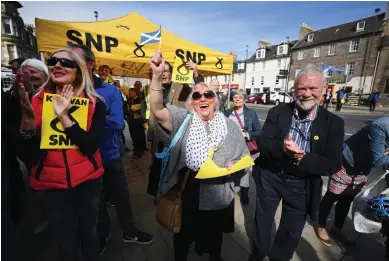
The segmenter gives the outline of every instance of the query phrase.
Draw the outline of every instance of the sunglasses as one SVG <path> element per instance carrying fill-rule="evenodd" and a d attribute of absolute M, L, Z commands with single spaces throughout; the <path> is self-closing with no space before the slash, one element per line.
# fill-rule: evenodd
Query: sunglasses
<path fill-rule="evenodd" d="M 214 98 L 215 96 L 214 92 L 212 91 L 206 91 L 203 93 L 199 92 L 195 92 L 192 94 L 192 98 L 193 100 L 197 100 L 201 99 L 201 98 L 203 95 L 206 99 L 210 100 Z"/>
<path fill-rule="evenodd" d="M 63 58 L 52 57 L 47 60 L 47 66 L 55 66 L 59 61 L 61 65 L 61 66 L 67 68 L 77 68 L 77 63 L 71 60 L 64 58 Z"/>

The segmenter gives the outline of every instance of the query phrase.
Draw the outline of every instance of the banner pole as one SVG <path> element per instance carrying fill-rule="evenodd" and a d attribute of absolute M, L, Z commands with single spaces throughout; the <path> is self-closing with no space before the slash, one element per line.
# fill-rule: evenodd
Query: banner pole
<path fill-rule="evenodd" d="M 162 54 L 162 33 L 161 24 L 160 27 L 160 35 L 159 48 Z"/>
<path fill-rule="evenodd" d="M 43 52 L 39 52 L 41 61 L 44 63 L 44 53 Z"/>
<path fill-rule="evenodd" d="M 230 102 L 231 88 L 231 75 L 229 75 L 229 81 L 228 85 L 229 83 L 228 88 L 228 104 L 227 109 L 230 109 Z"/>

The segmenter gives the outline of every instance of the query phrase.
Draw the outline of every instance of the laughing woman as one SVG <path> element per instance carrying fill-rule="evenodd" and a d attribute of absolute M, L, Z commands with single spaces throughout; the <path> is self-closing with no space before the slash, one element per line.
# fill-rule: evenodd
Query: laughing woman
<path fill-rule="evenodd" d="M 159 50 L 151 59 L 150 66 L 153 72 L 150 90 L 150 100 L 151 110 L 155 115 L 160 124 L 170 135 L 170 140 L 177 133 L 178 129 L 183 123 L 188 113 L 192 113 L 189 123 L 185 128 L 181 138 L 173 150 L 162 181 L 161 190 L 163 196 L 175 185 L 181 186 L 185 176 L 189 173 L 187 182 L 182 195 L 182 221 L 180 233 L 174 234 L 175 261 L 187 261 L 188 249 L 192 242 L 196 242 L 195 251 L 200 255 L 210 253 L 210 260 L 221 260 L 221 252 L 223 232 L 229 233 L 234 231 L 234 197 L 241 187 L 248 187 L 247 169 L 229 176 L 200 180 L 194 178 L 207 157 L 210 150 L 214 151 L 213 161 L 220 167 L 230 167 L 249 153 L 240 130 L 235 123 L 228 119 L 220 112 L 216 95 L 205 83 L 199 83 L 195 85 L 187 103 L 187 110 L 171 105 L 163 105 L 163 88 L 161 83 L 165 62 L 161 57 L 161 53 Z M 167 133 L 160 128 L 159 133 L 163 135 Z"/>
<path fill-rule="evenodd" d="M 20 88 L 22 119 L 20 131 L 23 138 L 22 149 L 25 153 L 21 158 L 33 166 L 30 175 L 30 185 L 33 190 L 43 196 L 43 212 L 49 224 L 53 237 L 59 244 L 58 250 L 61 261 L 70 261 L 79 260 L 79 241 L 82 245 L 83 261 L 95 261 L 100 259 L 98 238 L 96 228 L 101 186 L 101 177 L 103 173 L 102 162 L 97 141 L 103 133 L 105 121 L 105 105 L 103 100 L 94 90 L 85 64 L 75 53 L 62 49 L 53 53 L 47 61 L 50 74 L 50 78 L 38 91 L 30 103 L 24 87 Z M 62 125 L 65 135 L 78 147 L 69 149 L 40 149 L 43 108 L 43 98 L 46 93 L 60 95 L 53 99 L 53 108 L 58 121 L 57 126 Z M 89 99 L 87 122 L 87 127 L 84 131 L 68 111 L 72 97 L 83 97 Z"/>

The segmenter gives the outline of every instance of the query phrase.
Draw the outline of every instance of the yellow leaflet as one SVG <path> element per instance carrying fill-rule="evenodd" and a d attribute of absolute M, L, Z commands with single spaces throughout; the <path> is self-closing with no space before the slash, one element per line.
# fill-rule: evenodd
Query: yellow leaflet
<path fill-rule="evenodd" d="M 227 170 L 227 168 L 222 168 L 218 167 L 208 156 L 208 159 L 204 162 L 195 178 L 198 179 L 206 179 L 220 177 L 232 174 L 236 172 L 254 165 L 254 163 L 252 159 L 251 160 L 251 156 L 247 155 L 240 160 L 233 166 L 231 170 Z"/>
<path fill-rule="evenodd" d="M 63 149 L 78 148 L 72 142 L 66 135 L 63 127 L 56 115 L 54 109 L 53 101 L 54 99 L 54 95 L 45 93 L 44 97 L 42 113 L 42 119 L 41 140 L 40 149 Z M 82 129 L 86 130 L 87 125 L 88 113 L 88 109 L 89 99 L 84 98 L 74 97 L 71 102 L 69 109 L 69 114 L 73 120 L 77 122 Z"/>

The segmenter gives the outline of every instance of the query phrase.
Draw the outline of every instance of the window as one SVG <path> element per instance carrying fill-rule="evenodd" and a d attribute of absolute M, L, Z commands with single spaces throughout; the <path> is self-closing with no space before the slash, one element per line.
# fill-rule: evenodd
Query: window
<path fill-rule="evenodd" d="M 278 59 L 277 64 L 277 69 L 280 69 L 281 67 L 281 59 Z"/>
<path fill-rule="evenodd" d="M 264 76 L 261 76 L 261 85 L 264 85 Z"/>
<path fill-rule="evenodd" d="M 15 50 L 15 46 L 13 45 L 9 45 L 8 43 L 7 47 L 9 58 L 9 60 L 12 60 L 17 58 L 16 55 Z"/>
<path fill-rule="evenodd" d="M 239 63 L 238 66 L 238 70 L 244 70 L 244 63 Z"/>
<path fill-rule="evenodd" d="M 389 94 L 389 79 L 387 80 L 386 81 L 384 92 L 385 94 Z"/>
<path fill-rule="evenodd" d="M 251 85 L 254 85 L 255 81 L 255 78 L 253 76 L 251 79 Z"/>
<path fill-rule="evenodd" d="M 309 34 L 308 37 L 308 42 L 312 42 L 314 38 L 314 35 L 313 34 Z"/>
<path fill-rule="evenodd" d="M 320 47 L 316 48 L 314 50 L 314 56 L 315 58 L 320 57 Z"/>
<path fill-rule="evenodd" d="M 4 21 L 3 25 L 4 29 L 4 33 L 9 34 L 11 34 L 11 20 L 7 18 L 5 18 Z"/>
<path fill-rule="evenodd" d="M 328 50 L 328 55 L 335 55 L 335 49 L 336 45 L 334 43 L 333 45 L 329 45 Z"/>
<path fill-rule="evenodd" d="M 287 54 L 288 49 L 287 46 L 288 45 L 283 44 L 285 45 L 281 45 L 277 47 L 277 55 L 282 55 Z"/>
<path fill-rule="evenodd" d="M 16 23 L 14 22 L 12 26 L 13 30 L 13 35 L 18 36 L 18 32 Z"/>
<path fill-rule="evenodd" d="M 296 80 L 298 73 L 303 69 L 296 69 L 295 74 L 295 78 Z"/>
<path fill-rule="evenodd" d="M 359 39 L 357 40 L 352 40 L 350 41 L 349 52 L 357 52 L 359 49 L 360 40 Z"/>
<path fill-rule="evenodd" d="M 266 68 L 266 62 L 262 62 L 262 70 L 265 70 Z"/>
<path fill-rule="evenodd" d="M 303 51 L 299 51 L 298 54 L 297 60 L 298 59 L 299 60 L 303 60 Z"/>
<path fill-rule="evenodd" d="M 365 28 L 365 21 L 360 21 L 362 22 L 358 22 L 357 25 L 356 31 L 358 32 L 359 31 L 363 31 Z"/>
<path fill-rule="evenodd" d="M 266 50 L 264 49 L 259 49 L 261 50 L 257 50 L 256 54 L 256 58 L 258 59 L 262 59 L 265 58 Z"/>
<path fill-rule="evenodd" d="M 349 75 L 354 75 L 355 69 L 355 62 L 350 62 L 352 63 L 347 63 L 346 70 L 346 74 Z"/>
<path fill-rule="evenodd" d="M 253 63 L 252 69 L 253 67 L 253 72 L 255 72 L 255 63 Z"/>
<path fill-rule="evenodd" d="M 16 49 L 18 49 L 17 54 L 18 52 L 18 58 L 23 58 L 23 54 L 21 50 L 18 48 Z"/>
<path fill-rule="evenodd" d="M 20 26 L 19 29 L 19 35 L 20 35 L 22 40 L 24 40 L 24 31 L 22 26 Z"/>
<path fill-rule="evenodd" d="M 279 76 L 277 74 L 275 84 L 278 85 L 279 83 Z"/>

